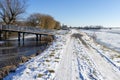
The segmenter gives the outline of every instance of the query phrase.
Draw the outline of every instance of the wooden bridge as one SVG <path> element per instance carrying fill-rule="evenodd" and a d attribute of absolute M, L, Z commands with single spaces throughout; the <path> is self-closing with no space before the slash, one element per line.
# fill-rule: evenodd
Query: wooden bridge
<path fill-rule="evenodd" d="M 51 36 L 55 35 L 55 31 L 53 30 L 49 30 L 43 29 L 32 27 L 23 27 L 19 26 L 5 25 L 0 25 L 0 41 L 2 37 L 2 32 L 5 31 L 5 33 L 8 32 L 17 32 L 18 34 L 18 41 L 20 41 L 21 33 L 22 35 L 22 39 L 24 42 L 24 35 L 25 33 L 34 34 L 36 35 L 36 39 L 38 42 L 39 36 L 41 39 L 41 35 L 51 35 Z M 5 36 L 6 38 L 6 33 Z"/>

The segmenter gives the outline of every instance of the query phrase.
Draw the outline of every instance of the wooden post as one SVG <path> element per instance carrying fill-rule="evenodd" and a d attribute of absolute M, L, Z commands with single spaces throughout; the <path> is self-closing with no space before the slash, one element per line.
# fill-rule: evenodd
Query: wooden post
<path fill-rule="evenodd" d="M 41 40 L 41 33 L 39 36 L 40 42 Z"/>
<path fill-rule="evenodd" d="M 21 44 L 20 41 L 20 32 L 18 32 L 18 44 L 19 48 Z"/>
<path fill-rule="evenodd" d="M 42 43 L 41 40 L 42 40 L 41 37 L 41 33 L 39 36 L 40 45 Z"/>
<path fill-rule="evenodd" d="M 2 31 L 0 29 L 0 40 L 2 40 Z"/>
<path fill-rule="evenodd" d="M 38 45 L 38 34 L 36 34 L 36 45 Z"/>
<path fill-rule="evenodd" d="M 18 32 L 18 40 L 20 43 L 20 32 Z"/>
<path fill-rule="evenodd" d="M 36 41 L 38 41 L 38 34 L 36 34 Z"/>
<path fill-rule="evenodd" d="M 7 38 L 7 31 L 5 31 L 5 41 Z"/>
<path fill-rule="evenodd" d="M 22 37 L 23 45 L 24 47 L 24 39 L 25 35 L 24 37 L 25 33 L 24 32 Z"/>
<path fill-rule="evenodd" d="M 2 40 L 2 25 L 0 25 L 0 40 Z"/>
<path fill-rule="evenodd" d="M 24 37 L 25 33 L 24 32 L 22 37 L 23 43 L 24 41 Z"/>

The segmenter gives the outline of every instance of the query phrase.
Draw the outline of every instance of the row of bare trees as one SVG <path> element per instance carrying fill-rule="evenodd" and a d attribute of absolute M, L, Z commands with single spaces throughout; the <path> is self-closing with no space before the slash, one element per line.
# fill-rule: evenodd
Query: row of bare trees
<path fill-rule="evenodd" d="M 27 6 L 26 2 L 28 1 L 24 0 L 0 0 L 0 21 L 6 25 L 12 25 L 16 24 L 19 25 L 30 26 L 37 27 L 45 29 L 60 29 L 60 23 L 53 18 L 52 16 L 38 13 L 31 14 L 27 19 L 28 20 L 20 22 L 19 19 L 20 15 L 24 13 L 25 13 L 26 9 L 26 4 Z"/>

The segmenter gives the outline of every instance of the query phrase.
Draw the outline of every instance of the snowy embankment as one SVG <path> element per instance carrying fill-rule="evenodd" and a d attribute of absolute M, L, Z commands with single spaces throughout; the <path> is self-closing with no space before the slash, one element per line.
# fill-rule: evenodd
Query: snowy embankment
<path fill-rule="evenodd" d="M 11 73 L 3 79 L 6 80 L 119 80 L 120 78 L 120 72 L 119 67 L 111 58 L 114 54 L 117 55 L 118 55 L 118 53 L 111 50 L 100 45 L 93 41 L 93 39 L 88 36 L 84 33 L 76 30 L 72 30 L 67 33 L 63 31 L 58 32 L 56 35 L 56 41 L 46 50 L 41 54 L 33 58 L 18 68 L 17 69 L 15 73 Z M 63 34 L 60 34 L 61 33 Z"/>
<path fill-rule="evenodd" d="M 65 36 L 62 35 L 66 35 L 67 32 L 66 31 L 62 31 L 62 34 L 61 31 L 60 32 L 59 30 L 58 35 L 56 35 L 56 38 L 55 42 L 53 42 L 51 46 L 40 55 L 37 56 L 30 60 L 24 64 L 20 66 L 17 69 L 15 73 L 11 73 L 3 79 L 6 80 L 44 80 L 53 79 L 55 74 L 56 68 L 58 66 L 59 62 L 60 61 L 62 56 L 59 54 L 61 54 L 63 50 L 66 45 L 66 40 L 67 40 Z"/>

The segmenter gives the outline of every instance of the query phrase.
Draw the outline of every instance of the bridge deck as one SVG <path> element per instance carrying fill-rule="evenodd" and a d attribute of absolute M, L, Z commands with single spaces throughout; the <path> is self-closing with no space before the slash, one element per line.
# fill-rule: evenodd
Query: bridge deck
<path fill-rule="evenodd" d="M 56 31 L 52 30 L 49 30 L 43 29 L 32 27 L 25 27 L 17 26 L 13 26 L 9 25 L 11 26 L 5 25 L 0 25 L 0 30 L 4 31 L 15 32 L 29 33 L 34 34 L 41 34 L 54 35 L 55 33 L 54 32 Z"/>

